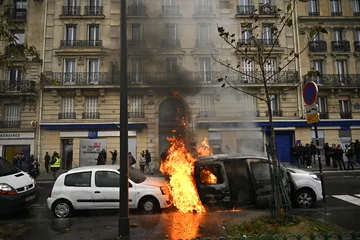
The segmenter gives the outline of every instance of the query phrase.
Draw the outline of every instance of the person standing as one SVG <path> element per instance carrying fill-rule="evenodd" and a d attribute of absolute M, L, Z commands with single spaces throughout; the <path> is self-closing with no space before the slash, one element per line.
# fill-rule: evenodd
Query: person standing
<path fill-rule="evenodd" d="M 72 168 L 73 154 L 73 150 L 69 150 L 71 151 L 68 151 L 67 156 L 66 163 L 67 161 L 67 168 L 68 170 Z"/>
<path fill-rule="evenodd" d="M 353 160 L 355 155 L 354 144 L 352 141 L 349 146 L 346 148 L 345 153 L 345 154 L 348 159 L 347 170 L 350 170 L 350 166 L 352 170 L 356 170 L 354 168 Z"/>
<path fill-rule="evenodd" d="M 59 155 L 55 150 L 52 157 L 52 158 L 50 162 L 50 168 L 53 174 L 53 177 L 55 181 L 57 177 L 56 175 L 58 170 L 60 169 L 61 165 L 61 159 Z"/>
<path fill-rule="evenodd" d="M 13 165 L 19 169 L 21 169 L 21 168 L 20 154 L 19 153 L 15 153 L 15 155 L 13 159 Z"/>
<path fill-rule="evenodd" d="M 146 165 L 147 173 L 150 174 L 150 172 L 153 176 L 153 172 L 151 166 L 151 155 L 150 153 L 146 148 L 145 153 Z"/>
<path fill-rule="evenodd" d="M 333 167 L 336 168 L 338 167 L 338 162 L 336 154 L 337 149 L 336 144 L 332 144 L 331 151 L 331 158 L 333 163 Z"/>
<path fill-rule="evenodd" d="M 128 152 L 128 162 L 129 166 L 131 169 L 135 169 L 136 161 L 136 160 L 133 156 L 131 152 Z"/>
<path fill-rule="evenodd" d="M 44 157 L 45 163 L 45 168 L 47 175 L 49 171 L 49 165 L 51 158 L 48 152 L 47 151 Z"/>
<path fill-rule="evenodd" d="M 33 154 L 31 158 L 30 157 L 30 162 L 29 175 L 33 177 L 36 181 L 36 179 L 39 174 L 39 169 L 40 163 L 39 165 L 38 159 L 36 156 L 35 158 Z"/>
<path fill-rule="evenodd" d="M 103 153 L 104 152 L 100 151 L 96 160 L 97 161 L 97 165 L 104 165 L 105 161 L 104 158 Z"/>
<path fill-rule="evenodd" d="M 291 152 L 292 160 L 291 165 L 295 165 L 299 168 L 300 168 L 299 164 L 298 153 L 298 148 L 297 144 L 294 144 L 292 148 L 291 146 Z"/>
<path fill-rule="evenodd" d="M 360 143 L 358 139 L 356 139 L 354 144 L 354 148 L 356 160 L 355 164 L 358 165 L 360 164 Z"/>
<path fill-rule="evenodd" d="M 117 158 L 117 150 L 114 150 L 114 152 L 110 151 L 111 155 L 112 164 L 113 166 L 116 162 Z"/>
<path fill-rule="evenodd" d="M 23 152 L 22 152 L 20 157 L 21 165 L 21 170 L 24 172 L 29 173 L 30 161 L 30 159 L 26 157 L 25 156 Z"/>
<path fill-rule="evenodd" d="M 300 142 L 299 146 L 300 160 L 301 164 L 305 164 L 305 148 Z"/>
<path fill-rule="evenodd" d="M 161 160 L 160 165 L 161 167 L 161 163 L 162 165 L 164 161 L 165 162 L 168 156 L 168 150 L 167 149 L 163 149 L 165 150 L 161 153 L 160 158 Z"/>
<path fill-rule="evenodd" d="M 140 166 L 140 169 L 142 173 L 145 173 L 145 166 L 146 164 L 145 153 L 143 150 L 140 154 L 139 162 Z"/>
<path fill-rule="evenodd" d="M 311 164 L 312 160 L 312 154 L 310 145 L 307 143 L 304 149 L 304 154 L 307 167 L 308 168 L 312 168 Z"/>
<path fill-rule="evenodd" d="M 311 153 L 313 160 L 314 165 L 316 163 L 316 159 L 317 149 L 314 143 L 313 142 L 312 140 L 310 145 L 311 151 Z"/>
<path fill-rule="evenodd" d="M 325 143 L 324 148 L 323 146 L 325 155 L 326 166 L 331 166 L 330 161 L 331 149 L 328 143 Z"/>
<path fill-rule="evenodd" d="M 339 145 L 338 143 L 337 147 L 334 152 L 334 158 L 335 158 L 334 160 L 339 164 L 340 170 L 345 170 L 345 165 L 343 157 L 344 151 L 341 147 L 340 143 Z"/>

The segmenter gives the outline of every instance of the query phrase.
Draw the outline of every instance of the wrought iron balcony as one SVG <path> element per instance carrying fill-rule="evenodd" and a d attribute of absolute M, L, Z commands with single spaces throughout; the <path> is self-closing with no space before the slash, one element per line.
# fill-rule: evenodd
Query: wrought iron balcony
<path fill-rule="evenodd" d="M 100 113 L 98 112 L 83 112 L 82 115 L 82 119 L 99 119 L 100 117 Z"/>
<path fill-rule="evenodd" d="M 331 16 L 342 16 L 342 12 L 341 11 L 337 11 L 335 12 L 331 12 Z"/>
<path fill-rule="evenodd" d="M 213 6 L 211 5 L 195 5 L 195 9 L 194 16 L 201 16 L 212 15 L 213 13 Z"/>
<path fill-rule="evenodd" d="M 215 111 L 199 111 L 199 116 L 197 117 L 202 118 L 215 117 L 216 115 Z"/>
<path fill-rule="evenodd" d="M 277 117 L 282 117 L 283 115 L 283 111 L 281 110 L 272 110 L 272 116 Z M 269 116 L 267 109 L 265 113 L 266 117 Z"/>
<path fill-rule="evenodd" d="M 327 112 L 320 112 L 319 115 L 320 119 L 329 119 L 329 113 Z"/>
<path fill-rule="evenodd" d="M 180 6 L 178 5 L 162 5 L 161 8 L 161 15 L 165 15 L 164 16 L 168 15 L 172 16 L 170 15 L 180 15 Z"/>
<path fill-rule="evenodd" d="M 320 14 L 320 12 L 318 11 L 311 11 L 313 12 L 308 12 L 308 16 L 319 16 Z"/>
<path fill-rule="evenodd" d="M 81 7 L 79 6 L 63 6 L 62 9 L 62 15 L 65 16 L 79 16 L 81 15 L 80 10 L 81 12 Z"/>
<path fill-rule="evenodd" d="M 331 42 L 332 46 L 332 51 L 335 52 L 349 52 L 350 50 L 350 42 L 346 40 L 343 40 L 339 41 L 333 41 Z"/>
<path fill-rule="evenodd" d="M 128 112 L 128 118 L 145 118 L 145 112 Z"/>
<path fill-rule="evenodd" d="M 165 48 L 180 48 L 180 39 L 163 39 L 162 42 L 162 47 Z"/>
<path fill-rule="evenodd" d="M 310 41 L 309 44 L 309 51 L 312 52 L 327 52 L 327 45 L 326 41 Z"/>
<path fill-rule="evenodd" d="M 277 12 L 277 8 L 276 5 L 263 4 L 259 4 L 259 14 L 262 15 L 273 15 Z"/>
<path fill-rule="evenodd" d="M 215 45 L 214 44 L 212 39 L 196 39 L 196 47 L 211 46 Z"/>
<path fill-rule="evenodd" d="M 97 47 L 102 46 L 102 40 L 60 40 L 60 46 L 64 46 L 69 47 L 69 46 L 73 47 L 78 46 L 85 47 L 83 46 L 90 47 Z"/>
<path fill-rule="evenodd" d="M 76 113 L 74 112 L 63 112 L 58 114 L 58 119 L 76 119 Z"/>
<path fill-rule="evenodd" d="M 146 11 L 146 6 L 144 5 L 132 5 L 128 6 L 128 15 L 131 16 L 147 16 Z"/>
<path fill-rule="evenodd" d="M 249 15 L 254 14 L 255 10 L 255 6 L 253 5 L 237 5 L 237 14 L 242 15 Z"/>
<path fill-rule="evenodd" d="M 129 47 L 140 46 L 145 47 L 146 45 L 146 41 L 143 39 L 131 39 L 127 41 Z"/>
<path fill-rule="evenodd" d="M 348 87 L 354 87 L 359 88 L 360 86 L 360 75 L 358 74 L 324 74 L 319 77 L 305 77 L 305 82 L 312 81 L 313 81 L 319 85 L 319 87 L 323 88 L 327 88 Z"/>
<path fill-rule="evenodd" d="M 114 74 L 108 73 L 93 73 L 73 72 L 49 72 L 43 74 L 41 78 L 41 83 L 45 86 L 79 85 L 83 86 L 88 85 L 99 85 L 118 84 L 118 78 Z"/>
<path fill-rule="evenodd" d="M 85 6 L 84 11 L 84 15 L 91 16 L 96 16 L 103 15 L 103 6 Z"/>
<path fill-rule="evenodd" d="M 355 51 L 358 51 L 356 52 L 360 51 L 360 41 L 355 41 L 354 44 Z"/>
<path fill-rule="evenodd" d="M 360 11 L 354 11 L 353 14 L 355 16 L 360 16 Z"/>
<path fill-rule="evenodd" d="M 11 11 L 13 20 L 26 20 L 27 18 L 27 9 L 19 8 L 21 9 L 17 8 L 11 8 Z"/>
<path fill-rule="evenodd" d="M 0 121 L 0 128 L 20 128 L 20 121 Z"/>
<path fill-rule="evenodd" d="M 271 45 L 269 46 L 275 45 L 279 45 L 279 39 L 257 39 L 256 42 L 257 40 L 258 44 L 267 45 Z"/>
<path fill-rule="evenodd" d="M 36 85 L 35 81 L 27 80 L 15 79 L 13 80 L 0 80 L 0 94 L 13 93 L 35 93 L 36 89 Z"/>
<path fill-rule="evenodd" d="M 350 112 L 340 112 L 340 118 L 343 119 L 352 119 L 352 113 Z"/>

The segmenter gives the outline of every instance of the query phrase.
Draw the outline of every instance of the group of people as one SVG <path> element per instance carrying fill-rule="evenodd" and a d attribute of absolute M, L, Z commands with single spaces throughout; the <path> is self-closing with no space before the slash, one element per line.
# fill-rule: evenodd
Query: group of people
<path fill-rule="evenodd" d="M 360 164 L 360 143 L 357 139 L 354 144 L 352 141 L 350 144 L 345 145 L 345 150 L 339 145 L 333 144 L 330 146 L 327 142 L 323 147 L 325 154 L 325 158 L 326 166 L 332 166 L 335 168 L 340 168 L 340 170 L 354 170 L 354 164 Z M 306 164 L 307 168 L 312 168 L 311 164 L 316 162 L 317 148 L 313 142 L 309 143 L 304 146 L 300 143 L 294 145 L 291 149 L 292 165 L 297 165 L 300 169 L 300 164 L 302 165 Z M 344 154 L 348 160 L 347 165 L 345 167 Z"/>
<path fill-rule="evenodd" d="M 142 171 L 145 175 L 145 170 L 147 174 L 152 174 L 153 176 L 153 171 L 151 167 L 151 155 L 149 151 L 147 150 L 140 152 L 139 162 L 141 173 Z M 136 160 L 131 153 L 130 151 L 128 154 L 128 159 L 129 165 L 132 169 L 135 168 Z"/>
<path fill-rule="evenodd" d="M 39 174 L 40 174 L 40 170 L 39 169 L 40 165 L 37 156 L 36 158 L 32 153 L 28 159 L 23 152 L 20 153 L 15 153 L 13 160 L 13 165 L 19 169 L 27 173 L 35 179 L 36 179 Z"/>

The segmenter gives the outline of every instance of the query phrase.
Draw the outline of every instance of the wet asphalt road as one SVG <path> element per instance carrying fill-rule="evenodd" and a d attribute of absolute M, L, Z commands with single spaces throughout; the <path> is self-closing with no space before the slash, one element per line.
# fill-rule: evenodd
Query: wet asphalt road
<path fill-rule="evenodd" d="M 28 210 L 13 215 L 9 218 L 5 218 L 0 219 L 0 230 L 5 229 L 9 232 L 1 237 L 5 240 L 53 240 L 51 239 L 67 240 L 80 239 L 93 240 L 113 240 L 117 236 L 118 220 L 118 212 L 110 211 L 95 211 L 77 212 L 71 219 L 55 219 L 46 206 L 46 199 L 52 184 L 38 183 L 41 189 L 39 201 Z M 213 210 L 203 214 L 187 214 L 177 213 L 175 208 L 168 209 L 159 214 L 149 215 L 142 215 L 135 211 L 130 211 L 130 239 L 184 239 L 226 236 L 225 227 L 227 223 L 237 221 L 245 221 L 249 219 L 266 213 L 266 210 L 257 210 L 250 207 L 242 209 L 239 211 L 219 211 Z M 335 223 L 351 231 L 360 231 L 360 206 L 348 201 L 343 201 L 335 196 L 346 195 L 353 196 L 360 193 L 360 173 L 348 173 L 344 174 L 326 174 L 324 178 L 326 186 L 327 203 L 326 212 L 323 204 L 320 203 L 315 209 L 303 210 L 296 209 L 292 211 L 297 214 Z"/>

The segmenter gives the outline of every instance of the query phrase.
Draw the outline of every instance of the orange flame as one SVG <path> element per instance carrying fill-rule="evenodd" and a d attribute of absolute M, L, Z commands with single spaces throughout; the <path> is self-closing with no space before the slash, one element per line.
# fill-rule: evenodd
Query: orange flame
<path fill-rule="evenodd" d="M 202 169 L 200 173 L 200 179 L 202 183 L 207 184 L 217 184 L 217 177 L 210 171 L 212 170 L 206 169 Z"/>
<path fill-rule="evenodd" d="M 161 164 L 160 170 L 164 175 L 169 175 L 170 179 L 169 183 L 170 187 L 171 194 L 174 206 L 176 206 L 180 212 L 186 213 L 187 212 L 196 212 L 198 213 L 205 212 L 205 209 L 202 204 L 199 196 L 197 190 L 195 181 L 193 176 L 194 172 L 194 164 L 196 160 L 188 151 L 185 146 L 183 140 L 173 137 L 167 139 L 170 143 L 170 148 L 168 151 L 168 156 L 166 160 Z"/>
<path fill-rule="evenodd" d="M 208 140 L 205 136 L 205 138 L 201 143 L 201 145 L 197 147 L 197 150 L 198 156 L 208 156 L 213 154 L 212 150 L 208 142 Z"/>

